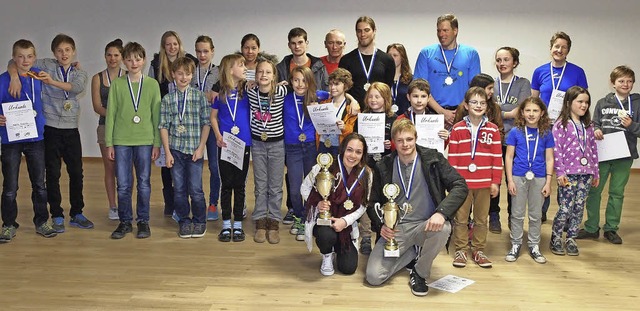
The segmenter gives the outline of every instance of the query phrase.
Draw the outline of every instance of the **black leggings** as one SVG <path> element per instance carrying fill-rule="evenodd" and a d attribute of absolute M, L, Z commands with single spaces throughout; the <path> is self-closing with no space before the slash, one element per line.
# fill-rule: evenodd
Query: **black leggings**
<path fill-rule="evenodd" d="M 343 251 L 338 237 L 338 233 L 328 226 L 320 226 L 316 225 L 313 230 L 313 234 L 316 238 L 316 244 L 320 250 L 320 253 L 325 254 L 329 254 L 333 251 L 335 251 L 336 255 L 337 270 L 344 274 L 349 275 L 355 273 L 358 265 L 358 254 L 355 246 L 351 244 L 348 250 Z"/>

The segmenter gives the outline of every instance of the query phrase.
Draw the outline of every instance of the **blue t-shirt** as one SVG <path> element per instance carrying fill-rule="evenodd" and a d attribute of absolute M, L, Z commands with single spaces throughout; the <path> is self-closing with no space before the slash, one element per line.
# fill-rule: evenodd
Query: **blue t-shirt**
<path fill-rule="evenodd" d="M 507 136 L 506 143 L 509 146 L 515 146 L 515 154 L 512 172 L 513 176 L 518 176 L 523 177 L 529 169 L 529 161 L 532 161 L 531 169 L 537 178 L 546 178 L 545 149 L 554 147 L 554 141 L 551 130 L 547 131 L 547 133 L 538 138 L 538 146 L 534 157 L 535 144 L 539 129 L 527 127 L 529 148 L 527 148 L 524 129 L 513 127 Z"/>
<path fill-rule="evenodd" d="M 218 121 L 220 133 L 227 132 L 231 133 L 231 129 L 234 125 L 234 119 L 231 117 L 235 106 L 235 124 L 241 130 L 236 136 L 245 142 L 247 147 L 252 145 L 250 122 L 250 107 L 247 94 L 244 94 L 242 98 L 237 100 L 237 106 L 236 103 L 236 97 L 237 93 L 234 89 L 228 96 L 227 103 L 222 102 L 219 98 L 215 100 L 211 107 L 218 110 Z"/>
<path fill-rule="evenodd" d="M 531 81 L 531 89 L 540 91 L 540 97 L 544 103 L 548 106 L 553 91 L 552 78 L 550 67 L 550 63 L 546 63 L 535 69 Z M 576 65 L 568 62 L 566 62 L 566 67 L 558 88 L 558 90 L 566 92 L 571 86 L 580 86 L 584 88 L 588 88 L 586 75 L 583 69 Z M 562 67 L 557 68 L 553 66 L 553 75 L 554 83 L 557 84 L 563 69 Z"/>
<path fill-rule="evenodd" d="M 458 44 L 458 51 L 456 55 L 456 49 L 450 50 L 445 50 L 446 59 L 451 65 L 450 73 L 447 72 L 447 68 L 440 48 L 440 44 L 433 44 L 422 49 L 417 59 L 414 74 L 414 79 L 422 78 L 428 81 L 430 85 L 432 95 L 437 102 L 443 107 L 456 107 L 463 101 L 465 93 L 469 87 L 469 83 L 473 77 L 481 73 L 480 61 L 478 53 L 474 48 L 466 45 Z M 445 85 L 445 79 L 450 76 L 453 80 L 453 85 Z"/>
<path fill-rule="evenodd" d="M 285 96 L 284 103 L 283 123 L 284 125 L 284 138 L 285 144 L 301 144 L 299 137 L 301 133 L 305 134 L 306 138 L 305 142 L 314 142 L 316 139 L 316 130 L 309 116 L 304 114 L 304 96 L 297 96 L 292 90 Z M 316 93 L 319 102 L 328 99 L 329 93 L 325 91 L 319 90 Z M 299 120 L 304 117 L 303 123 L 301 129 Z"/>
<path fill-rule="evenodd" d="M 10 95 L 8 91 L 10 82 L 10 75 L 6 72 L 0 75 L 0 103 L 6 103 L 29 100 L 30 99 L 32 103 L 32 108 L 35 112 L 35 118 L 37 133 L 31 133 L 30 138 L 28 138 L 9 142 L 7 134 L 7 130 L 6 126 L 0 126 L 0 138 L 2 144 L 33 142 L 39 141 L 43 139 L 45 120 L 43 110 L 43 106 L 41 98 L 42 86 L 42 82 L 33 78 L 20 76 L 20 81 L 22 85 L 22 89 L 19 97 L 15 98 Z M 5 114 L 1 105 L 0 106 L 0 116 Z M 33 67 L 31 70 L 35 72 L 41 71 Z"/>

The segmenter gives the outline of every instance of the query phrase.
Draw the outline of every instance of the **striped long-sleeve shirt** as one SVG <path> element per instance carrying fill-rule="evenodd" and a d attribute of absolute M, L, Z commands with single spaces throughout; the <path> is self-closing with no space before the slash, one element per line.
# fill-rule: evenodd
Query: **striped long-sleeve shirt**
<path fill-rule="evenodd" d="M 494 184 L 500 184 L 502 173 L 502 153 L 500 132 L 498 128 L 495 124 L 488 121 L 485 116 L 479 126 L 479 130 L 473 128 L 468 118 L 466 116 L 463 120 L 455 124 L 452 129 L 449 141 L 449 151 L 448 158 L 450 163 L 460 174 L 466 181 L 469 189 L 476 189 L 487 188 Z M 475 135 L 471 135 L 473 130 L 477 131 L 477 144 L 474 156 L 472 160 L 472 146 Z"/>
<path fill-rule="evenodd" d="M 257 87 L 247 90 L 247 94 L 250 104 L 250 115 L 251 135 L 254 140 L 261 140 L 261 135 L 263 132 L 267 134 L 267 141 L 276 141 L 284 139 L 283 110 L 284 99 L 287 94 L 287 90 L 285 86 L 277 86 L 272 99 L 268 99 L 268 94 L 260 93 Z"/>

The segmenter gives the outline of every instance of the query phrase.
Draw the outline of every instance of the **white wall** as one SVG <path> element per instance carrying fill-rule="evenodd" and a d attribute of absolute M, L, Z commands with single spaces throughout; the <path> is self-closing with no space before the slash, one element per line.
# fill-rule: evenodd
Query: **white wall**
<path fill-rule="evenodd" d="M 496 75 L 493 60 L 495 50 L 502 45 L 516 46 L 521 52 L 521 65 L 517 70 L 517 74 L 530 78 L 534 69 L 549 60 L 549 40 L 554 31 L 563 30 L 571 36 L 573 44 L 569 60 L 585 68 L 594 102 L 611 90 L 607 79 L 612 68 L 621 64 L 629 65 L 640 73 L 639 44 L 636 33 L 640 26 L 637 14 L 640 10 L 640 1 L 628 0 L 599 1 L 595 0 L 481 1 L 389 1 L 380 0 L 354 1 L 319 0 L 314 2 L 286 0 L 276 1 L 240 0 L 226 1 L 196 0 L 169 1 L 117 0 L 63 0 L 55 1 L 21 0 L 3 4 L 0 13 L 0 59 L 10 59 L 12 42 L 24 37 L 33 41 L 40 57 L 52 57 L 49 47 L 51 39 L 58 33 L 66 33 L 76 39 L 78 59 L 90 76 L 104 68 L 103 50 L 106 43 L 117 37 L 126 41 L 138 41 L 146 48 L 148 57 L 159 50 L 160 35 L 171 28 L 180 34 L 187 50 L 193 54 L 193 43 L 198 35 L 207 34 L 213 38 L 216 46 L 214 62 L 218 63 L 222 56 L 238 50 L 242 35 L 252 32 L 260 36 L 263 50 L 281 56 L 288 54 L 286 34 L 290 29 L 299 25 L 309 33 L 310 53 L 320 56 L 326 54 L 323 44 L 324 36 L 330 28 L 340 28 L 347 34 L 347 51 L 356 47 L 354 23 L 358 16 L 369 15 L 375 19 L 378 29 L 377 38 L 378 46 L 384 50 L 389 43 L 398 42 L 406 46 L 412 68 L 419 51 L 423 46 L 436 42 L 435 23 L 437 16 L 449 12 L 456 14 L 460 22 L 459 42 L 475 46 L 480 54 L 483 72 Z M 95 131 L 98 116 L 92 111 L 88 86 L 82 101 L 83 107 L 80 125 L 84 156 L 99 156 Z"/>

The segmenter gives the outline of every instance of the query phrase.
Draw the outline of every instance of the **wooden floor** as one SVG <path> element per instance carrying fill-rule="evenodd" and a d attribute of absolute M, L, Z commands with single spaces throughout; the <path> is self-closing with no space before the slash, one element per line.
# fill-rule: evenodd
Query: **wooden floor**
<path fill-rule="evenodd" d="M 419 298 L 412 295 L 408 287 L 408 273 L 402 271 L 383 286 L 374 289 L 363 282 L 367 257 L 361 255 L 358 270 L 353 276 L 335 275 L 327 278 L 318 273 L 321 259 L 317 249 L 308 254 L 303 242 L 296 242 L 288 232 L 288 226 L 281 225 L 282 241 L 279 245 L 257 244 L 252 241 L 253 227 L 249 219 L 244 221 L 248 240 L 240 243 L 220 243 L 216 239 L 222 221 L 209 222 L 207 235 L 201 239 L 184 240 L 177 237 L 177 225 L 169 218 L 164 218 L 159 169 L 154 168 L 152 177 L 151 238 L 139 241 L 130 234 L 122 240 L 110 240 L 109 235 L 118 223 L 107 219 L 107 204 L 103 189 L 101 161 L 89 158 L 85 162 L 85 213 L 96 225 L 91 231 L 68 227 L 66 232 L 48 240 L 34 233 L 30 198 L 30 187 L 23 162 L 19 195 L 19 229 L 16 238 L 8 244 L 0 245 L 0 310 L 44 309 L 57 310 L 134 310 L 155 309 L 180 310 L 494 310 L 639 310 L 638 280 L 640 264 L 639 195 L 636 185 L 640 182 L 640 174 L 633 173 L 628 186 L 620 234 L 624 240 L 624 245 L 613 245 L 602 239 L 595 241 L 579 241 L 580 257 L 554 256 L 548 249 L 550 222 L 543 224 L 542 252 L 548 257 L 548 264 L 537 264 L 525 253 L 516 263 L 508 263 L 503 260 L 509 244 L 508 229 L 499 235 L 489 233 L 486 253 L 494 262 L 493 269 L 484 269 L 472 264 L 461 270 L 451 266 L 452 257 L 443 251 L 434 264 L 431 281 L 449 274 L 470 278 L 476 282 L 456 294 L 431 290 L 427 297 Z M 250 171 L 247 194 L 253 193 L 253 183 Z M 558 205 L 551 203 L 550 218 L 555 214 Z M 248 196 L 248 205 L 253 207 L 253 195 Z M 506 226 L 506 213 L 502 214 L 502 221 Z M 209 189 L 207 175 L 204 189 Z"/>

